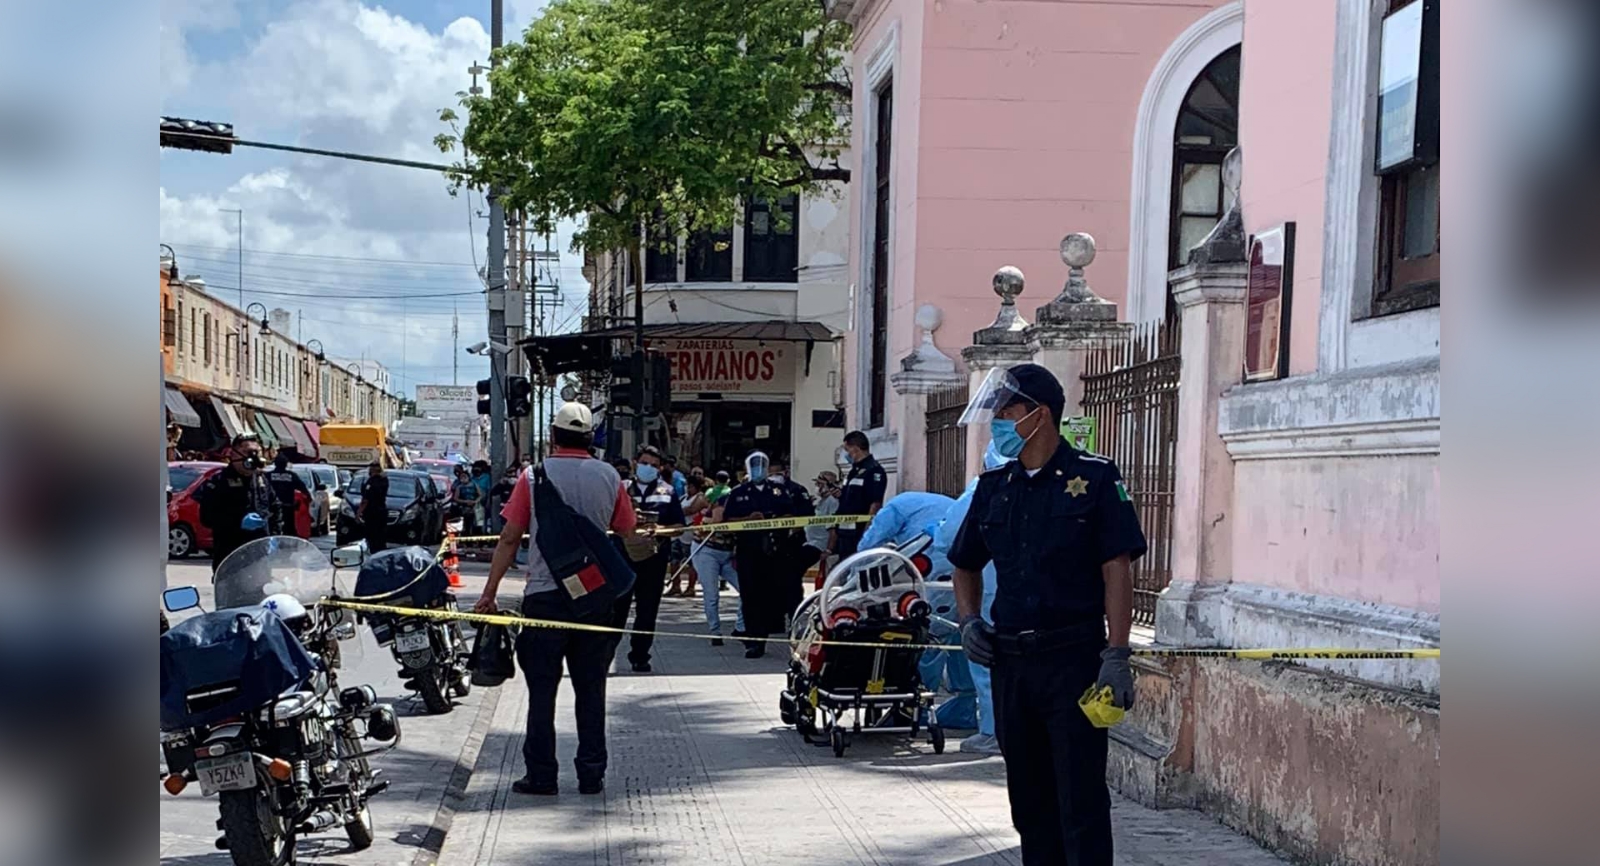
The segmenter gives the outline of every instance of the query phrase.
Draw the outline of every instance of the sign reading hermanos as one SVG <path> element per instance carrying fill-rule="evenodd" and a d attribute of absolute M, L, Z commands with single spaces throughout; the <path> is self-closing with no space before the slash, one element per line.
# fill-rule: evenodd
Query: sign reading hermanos
<path fill-rule="evenodd" d="M 667 339 L 651 342 L 651 349 L 665 354 L 671 361 L 672 391 L 679 394 L 720 393 L 728 395 L 747 394 L 788 394 L 793 392 L 794 372 L 788 344 L 763 344 L 759 341 L 722 340 Z"/>

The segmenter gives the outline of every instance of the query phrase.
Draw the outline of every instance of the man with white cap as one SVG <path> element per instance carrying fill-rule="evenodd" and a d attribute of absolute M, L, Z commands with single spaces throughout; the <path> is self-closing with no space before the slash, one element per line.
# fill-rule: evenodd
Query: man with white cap
<path fill-rule="evenodd" d="M 514 792 L 535 795 L 556 795 L 559 766 L 556 757 L 555 702 L 564 660 L 575 698 L 578 744 L 575 764 L 580 794 L 597 794 L 603 791 L 607 757 L 605 741 L 605 685 L 617 637 L 607 633 L 549 628 L 523 628 L 518 636 L 516 652 L 530 691 L 526 737 L 523 750 L 528 775 L 513 783 Z M 567 402 L 556 412 L 550 430 L 553 449 L 541 466 L 563 501 L 581 517 L 621 535 L 633 532 L 637 516 L 615 469 L 590 455 L 594 425 L 591 411 L 581 403 Z M 483 593 L 473 610 L 484 614 L 497 611 L 496 591 L 515 558 L 524 536 L 535 531 L 530 474 L 525 469 L 501 514 L 505 521 Z M 528 575 L 521 607 L 523 617 L 568 620 L 564 598 L 536 544 L 528 545 Z M 612 613 L 607 612 L 589 624 L 611 625 Z"/>

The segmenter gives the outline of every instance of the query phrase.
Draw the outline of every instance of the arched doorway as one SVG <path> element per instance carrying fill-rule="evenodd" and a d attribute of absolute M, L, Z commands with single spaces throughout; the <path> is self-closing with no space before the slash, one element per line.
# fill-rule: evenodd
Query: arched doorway
<path fill-rule="evenodd" d="M 1212 60 L 1192 83 L 1180 107 L 1173 134 L 1172 176 L 1168 215 L 1168 269 L 1180 267 L 1187 261 L 1188 251 L 1205 238 L 1220 219 L 1227 206 L 1222 178 L 1222 161 L 1238 142 L 1238 107 L 1241 48 L 1236 44 Z M 1176 313 L 1169 291 L 1166 303 L 1166 315 L 1170 318 Z"/>
<path fill-rule="evenodd" d="M 1220 96 L 1228 96 L 1231 137 L 1237 141 L 1238 72 L 1243 31 L 1243 3 L 1235 0 L 1207 12 L 1174 40 L 1151 73 L 1138 109 L 1134 134 L 1130 204 L 1129 277 L 1125 318 L 1137 322 L 1160 320 L 1167 314 L 1167 275 L 1185 232 L 1173 203 L 1180 203 L 1183 188 L 1179 158 L 1205 158 L 1204 150 L 1220 150 L 1217 163 L 1227 151 L 1217 126 Z M 1211 228 L 1199 229 L 1207 213 L 1199 207 L 1208 169 L 1192 170 L 1195 211 L 1188 231 L 1202 237 Z M 1182 137 L 1191 139 L 1181 155 L 1177 150 Z M 1216 191 L 1221 192 L 1220 169 Z"/>

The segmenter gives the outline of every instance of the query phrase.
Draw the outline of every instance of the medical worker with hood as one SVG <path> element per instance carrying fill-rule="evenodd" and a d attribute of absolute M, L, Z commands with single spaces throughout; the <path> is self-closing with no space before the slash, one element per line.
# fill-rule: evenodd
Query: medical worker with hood
<path fill-rule="evenodd" d="M 988 668 L 969 661 L 968 666 L 977 695 L 978 709 L 978 732 L 962 741 L 960 750 L 965 753 L 999 754 L 1000 750 L 996 735 L 990 673 Z M 978 483 L 977 478 L 972 478 L 963 493 L 950 508 L 934 537 L 931 555 L 944 558 L 965 518 Z M 987 619 L 996 595 L 997 581 L 995 566 L 991 562 L 982 569 L 982 614 Z M 984 454 L 983 467 L 986 472 L 1004 465 L 1011 459 L 1002 457 L 991 442 Z"/>

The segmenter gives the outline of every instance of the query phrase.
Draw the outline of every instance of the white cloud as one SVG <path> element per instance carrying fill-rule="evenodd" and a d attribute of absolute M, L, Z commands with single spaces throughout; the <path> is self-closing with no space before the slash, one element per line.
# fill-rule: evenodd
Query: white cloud
<path fill-rule="evenodd" d="M 160 26 L 161 85 L 164 98 L 173 96 L 185 89 L 193 79 L 194 65 L 188 49 L 188 34 L 194 32 L 223 30 L 237 25 L 239 19 L 235 0 L 162 0 Z"/>

